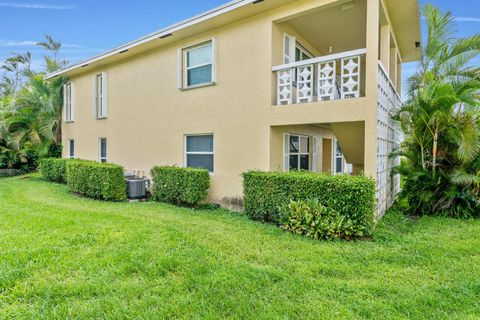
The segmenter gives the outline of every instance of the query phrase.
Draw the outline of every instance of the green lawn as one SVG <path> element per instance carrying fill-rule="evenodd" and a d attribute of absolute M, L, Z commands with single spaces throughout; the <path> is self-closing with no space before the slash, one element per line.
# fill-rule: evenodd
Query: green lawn
<path fill-rule="evenodd" d="M 365 318 L 388 319 L 441 319 L 480 319 L 480 220 L 464 221 L 440 218 L 408 219 L 398 214 L 388 214 L 378 227 L 374 240 L 358 242 L 319 242 L 288 234 L 275 227 L 249 221 L 243 216 L 222 210 L 196 211 L 156 203 L 108 203 L 84 199 L 68 193 L 65 186 L 48 183 L 35 175 L 0 180 L 0 319 L 101 318 L 166 318 L 307 319 L 360 319 Z"/>

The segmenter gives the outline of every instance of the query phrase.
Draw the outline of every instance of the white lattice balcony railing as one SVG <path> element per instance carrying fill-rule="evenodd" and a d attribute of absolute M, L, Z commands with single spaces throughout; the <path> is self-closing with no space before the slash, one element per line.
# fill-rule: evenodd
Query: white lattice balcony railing
<path fill-rule="evenodd" d="M 316 101 L 326 101 L 340 99 L 356 98 L 361 96 L 362 88 L 362 58 L 366 53 L 366 48 L 357 50 L 324 56 L 298 62 L 277 66 L 272 69 L 277 75 L 277 105 L 287 105 L 301 103 L 306 103 Z"/>

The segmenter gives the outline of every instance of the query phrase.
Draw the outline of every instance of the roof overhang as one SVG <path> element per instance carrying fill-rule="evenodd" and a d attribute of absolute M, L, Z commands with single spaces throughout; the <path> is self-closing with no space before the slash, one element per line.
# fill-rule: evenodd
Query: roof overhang
<path fill-rule="evenodd" d="M 421 43 L 421 29 L 419 5 L 418 0 L 385 0 L 386 5 L 387 5 L 393 29 L 395 33 L 402 59 L 402 62 L 410 62 L 419 60 L 421 55 L 421 48 L 416 46 Z"/>
<path fill-rule="evenodd" d="M 46 79 L 62 76 L 70 77 L 98 67 L 107 64 L 111 63 L 157 48 L 164 46 L 176 41 L 217 28 L 223 25 L 246 18 L 253 15 L 275 8 L 293 1 L 294 0 L 277 0 L 273 1 L 253 0 L 234 0 L 216 8 L 165 28 L 121 46 L 83 61 L 79 62 L 47 75 Z"/>

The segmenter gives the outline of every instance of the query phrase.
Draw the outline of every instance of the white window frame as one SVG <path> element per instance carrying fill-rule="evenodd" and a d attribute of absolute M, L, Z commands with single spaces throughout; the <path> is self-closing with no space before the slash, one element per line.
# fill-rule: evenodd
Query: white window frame
<path fill-rule="evenodd" d="M 216 166 L 215 163 L 215 137 L 213 133 L 204 133 L 200 134 L 185 134 L 184 137 L 184 163 L 183 167 L 187 168 L 187 155 L 212 155 L 213 157 L 213 171 L 209 171 L 210 174 L 213 175 L 215 171 Z M 211 136 L 212 138 L 212 152 L 188 152 L 187 149 L 187 138 L 190 137 L 197 137 L 200 136 Z"/>
<path fill-rule="evenodd" d="M 296 59 L 296 49 L 299 49 L 300 52 L 304 54 L 309 58 L 307 59 L 313 59 L 314 57 L 314 55 L 309 51 L 300 43 L 297 40 L 295 47 L 295 61 Z M 298 60 L 301 61 L 305 61 L 303 60 Z M 294 62 L 299 62 L 297 61 L 296 61 Z"/>
<path fill-rule="evenodd" d="M 107 90 L 108 84 L 107 79 L 107 75 L 106 71 L 101 73 L 94 74 L 93 83 L 93 114 L 94 118 L 99 119 L 106 119 L 108 115 L 107 108 Z M 99 83 L 98 79 L 101 79 L 101 87 L 99 91 Z M 98 96 L 100 90 L 100 97 Z"/>
<path fill-rule="evenodd" d="M 298 155 L 297 170 L 300 170 L 300 159 L 302 155 L 309 155 L 309 160 L 308 171 L 313 171 L 313 169 L 316 169 L 316 166 L 313 166 L 314 157 L 316 156 L 316 145 L 314 148 L 313 144 L 315 139 L 311 136 L 291 133 L 285 133 L 284 136 L 283 147 L 284 161 L 283 165 L 284 171 L 290 171 L 290 155 Z M 290 136 L 294 136 L 299 138 L 299 153 L 294 153 L 290 152 Z M 308 153 L 300 152 L 300 138 L 308 138 Z M 286 146 L 288 142 L 288 147 Z"/>
<path fill-rule="evenodd" d="M 179 49 L 178 53 L 179 59 L 179 67 L 178 88 L 181 90 L 185 90 L 215 85 L 217 81 L 216 79 L 217 65 L 217 52 L 216 48 L 217 46 L 215 37 L 207 40 L 194 45 L 189 46 L 185 47 Z M 211 63 L 206 63 L 189 67 L 187 66 L 188 62 L 187 55 L 190 51 L 205 47 L 211 46 L 212 52 Z M 211 81 L 199 84 L 188 86 L 188 71 L 192 69 L 208 66 L 208 65 L 212 65 Z"/>
<path fill-rule="evenodd" d="M 63 120 L 67 123 L 74 122 L 75 117 L 74 114 L 74 84 L 73 82 L 69 82 L 63 85 Z M 71 94 L 67 94 L 69 89 Z"/>
<path fill-rule="evenodd" d="M 108 139 L 105 137 L 101 137 L 100 139 L 99 137 L 98 143 L 99 161 L 101 163 L 107 163 L 108 155 Z M 105 153 L 105 157 L 102 157 L 102 140 L 105 140 L 105 144 L 106 148 Z M 106 161 L 101 161 L 104 160 Z"/>
<path fill-rule="evenodd" d="M 75 140 L 73 139 L 68 139 L 68 155 L 70 159 L 74 159 L 75 157 Z M 72 142 L 73 144 L 73 153 L 72 150 Z"/>

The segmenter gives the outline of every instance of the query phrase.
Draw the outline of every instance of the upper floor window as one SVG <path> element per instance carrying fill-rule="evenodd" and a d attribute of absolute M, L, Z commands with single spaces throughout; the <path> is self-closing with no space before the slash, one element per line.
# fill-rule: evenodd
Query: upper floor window
<path fill-rule="evenodd" d="M 204 168 L 212 172 L 214 171 L 214 146 L 213 135 L 187 135 L 186 140 L 185 153 L 186 167 Z"/>
<path fill-rule="evenodd" d="M 63 86 L 63 95 L 64 99 L 63 110 L 63 117 L 65 122 L 73 122 L 74 120 L 74 87 L 73 83 L 68 83 Z"/>
<path fill-rule="evenodd" d="M 95 118 L 100 119 L 107 117 L 107 77 L 106 73 L 96 74 L 94 80 L 93 92 L 94 90 L 93 99 L 93 113 Z"/>
<path fill-rule="evenodd" d="M 181 50 L 181 66 L 179 83 L 181 88 L 187 88 L 200 86 L 215 83 L 215 49 L 214 40 L 212 40 L 201 44 Z"/>
<path fill-rule="evenodd" d="M 101 163 L 106 163 L 107 161 L 107 139 L 105 138 L 100 138 L 99 141 L 99 159 Z"/>
<path fill-rule="evenodd" d="M 287 64 L 306 60 L 311 59 L 314 57 L 307 49 L 298 42 L 294 36 L 291 36 L 286 33 L 284 35 L 284 51 L 283 55 L 284 59 L 284 64 Z"/>

